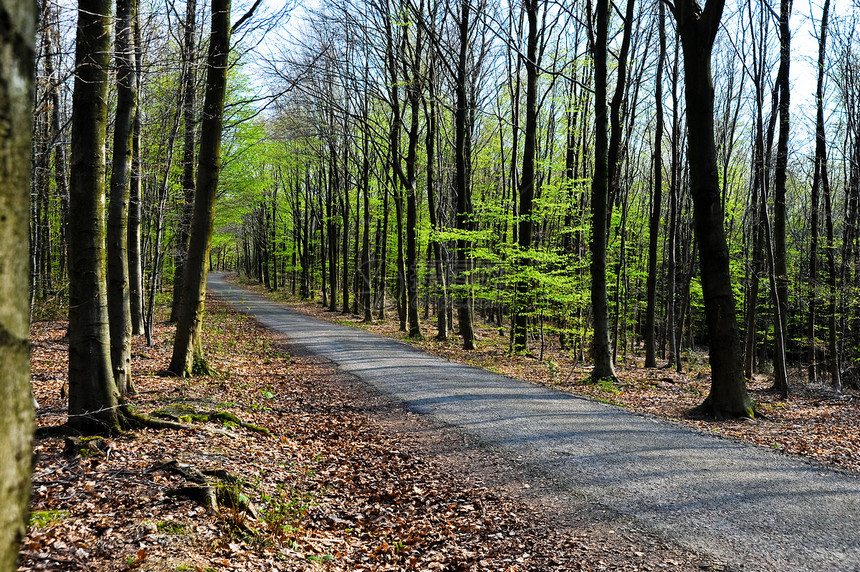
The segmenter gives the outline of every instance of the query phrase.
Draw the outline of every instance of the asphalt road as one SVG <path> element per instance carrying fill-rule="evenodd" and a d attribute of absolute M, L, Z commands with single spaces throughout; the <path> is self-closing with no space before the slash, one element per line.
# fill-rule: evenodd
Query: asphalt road
<path fill-rule="evenodd" d="M 744 570 L 860 571 L 860 479 L 772 451 L 693 431 L 674 423 L 644 416 L 588 399 L 437 358 L 402 343 L 350 327 L 321 321 L 292 311 L 224 282 L 220 274 L 209 274 L 208 290 L 309 350 L 328 359 L 377 390 L 403 401 L 410 410 L 464 431 L 483 446 L 530 466 L 536 475 L 600 508 L 628 517 L 670 541 Z"/>

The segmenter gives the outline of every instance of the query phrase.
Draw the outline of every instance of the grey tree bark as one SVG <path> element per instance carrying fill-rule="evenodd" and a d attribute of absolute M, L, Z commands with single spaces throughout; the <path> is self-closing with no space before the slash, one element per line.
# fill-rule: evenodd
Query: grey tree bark
<path fill-rule="evenodd" d="M 120 430 L 119 396 L 111 369 L 110 344 L 107 304 L 105 242 L 105 147 L 107 118 L 107 85 L 110 59 L 112 0 L 80 0 L 78 7 L 71 143 L 69 258 L 69 426 L 84 433 L 115 432 Z"/>

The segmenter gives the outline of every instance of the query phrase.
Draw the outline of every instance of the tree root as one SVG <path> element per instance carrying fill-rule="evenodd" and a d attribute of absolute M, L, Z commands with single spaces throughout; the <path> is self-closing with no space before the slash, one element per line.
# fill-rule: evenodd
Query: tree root
<path fill-rule="evenodd" d="M 160 418 L 173 420 L 184 423 L 201 422 L 219 422 L 227 426 L 239 426 L 254 432 L 266 435 L 271 437 L 271 432 L 265 428 L 245 421 L 234 414 L 226 411 L 214 410 L 205 411 L 196 409 L 185 403 L 172 403 L 154 412 L 153 415 Z"/>
<path fill-rule="evenodd" d="M 225 469 L 212 469 L 200 470 L 188 464 L 182 463 L 175 459 L 169 459 L 150 468 L 147 472 L 166 471 L 182 477 L 191 483 L 170 489 L 166 494 L 171 497 L 185 497 L 205 507 L 213 513 L 220 514 L 227 512 L 230 522 L 237 526 L 242 527 L 243 520 L 242 513 L 246 514 L 257 520 L 261 517 L 259 511 L 243 491 L 243 480 L 240 476 Z"/>
<path fill-rule="evenodd" d="M 720 421 L 735 419 L 766 419 L 767 417 L 757 410 L 752 403 L 748 403 L 746 408 L 740 409 L 728 409 L 715 407 L 709 395 L 703 402 L 689 411 L 689 415 L 697 417 L 702 417 Z"/>
<path fill-rule="evenodd" d="M 129 404 L 122 404 L 121 411 L 126 423 L 125 429 L 153 428 L 154 429 L 175 429 L 179 430 L 186 429 L 195 429 L 191 425 L 179 422 L 162 419 L 150 415 L 142 414 L 133 410 Z"/>
<path fill-rule="evenodd" d="M 123 433 L 125 431 L 144 428 L 181 430 L 186 429 L 195 429 L 192 425 L 161 419 L 135 411 L 130 404 L 124 402 L 119 405 L 117 416 L 118 426 L 113 427 L 94 418 L 89 426 L 83 428 L 79 425 L 72 425 L 68 421 L 62 425 L 39 427 L 34 432 L 35 438 L 60 437 L 78 438 L 83 437 L 108 437 Z"/>

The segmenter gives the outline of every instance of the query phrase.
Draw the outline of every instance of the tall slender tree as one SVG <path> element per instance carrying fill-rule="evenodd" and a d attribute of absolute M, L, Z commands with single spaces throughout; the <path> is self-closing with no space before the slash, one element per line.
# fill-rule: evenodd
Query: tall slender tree
<path fill-rule="evenodd" d="M 779 28 L 780 44 L 780 64 L 776 84 L 779 95 L 779 129 L 773 187 L 774 219 L 773 230 L 774 270 L 776 286 L 774 290 L 774 309 L 778 334 L 782 339 L 782 348 L 778 347 L 774 357 L 774 387 L 781 392 L 784 397 L 788 396 L 788 386 L 785 344 L 787 323 L 788 281 L 786 242 L 786 198 L 788 158 L 788 145 L 790 134 L 790 91 L 791 31 L 789 23 L 793 4 L 792 0 L 781 0 Z"/>
<path fill-rule="evenodd" d="M 813 300 L 818 295 L 815 289 L 817 264 L 813 265 L 813 261 L 817 262 L 818 236 L 818 206 L 819 194 L 824 198 L 826 245 L 825 250 L 828 274 L 827 309 L 827 368 L 830 374 L 832 385 L 837 391 L 841 391 L 841 376 L 838 358 L 836 309 L 836 298 L 837 276 L 830 180 L 827 162 L 827 147 L 824 116 L 824 81 L 826 70 L 826 51 L 830 0 L 823 3 L 819 41 L 818 70 L 816 94 L 816 137 L 813 188 L 813 230 L 811 238 L 810 287 Z M 815 332 L 815 316 L 810 306 L 810 331 L 813 359 L 816 345 Z M 814 372 L 816 368 L 814 360 L 810 370 L 812 379 L 816 376 Z"/>
<path fill-rule="evenodd" d="M 141 335 L 144 330 L 144 321 L 143 300 L 144 296 L 143 281 L 143 264 L 141 247 L 142 189 L 142 170 L 141 151 L 142 123 L 140 104 L 135 109 L 134 123 L 132 139 L 132 161 L 130 179 L 127 245 L 128 253 L 129 287 L 129 297 L 132 331 L 132 335 Z M 140 15 L 138 9 L 134 14 L 135 74 L 138 95 L 140 92 L 142 60 L 143 53 L 141 43 Z"/>
<path fill-rule="evenodd" d="M 174 293 L 171 311 L 171 322 L 178 318 L 178 308 L 181 297 L 181 290 L 183 270 L 188 247 L 188 241 L 193 210 L 195 186 L 195 155 L 197 124 L 197 61 L 196 30 L 196 0 L 186 0 L 186 12 L 183 24 L 183 42 L 182 46 L 183 64 L 183 93 L 182 98 L 183 108 L 182 113 L 184 122 L 182 187 L 183 191 L 183 205 L 178 229 L 177 248 L 177 261 L 174 279 Z"/>
<path fill-rule="evenodd" d="M 606 269 L 608 199 L 609 185 L 608 126 L 607 109 L 607 64 L 609 4 L 608 0 L 597 0 L 595 5 L 594 29 L 591 35 L 592 54 L 594 59 L 595 109 L 595 159 L 592 184 L 591 209 L 591 292 L 594 328 L 592 346 L 592 357 L 594 364 L 591 378 L 595 380 L 615 376 L 609 333 L 609 324 Z"/>
<path fill-rule="evenodd" d="M 537 128 L 538 110 L 537 96 L 539 75 L 538 46 L 538 0 L 524 0 L 523 6 L 528 24 L 525 59 L 526 77 L 526 91 L 525 124 L 521 176 L 518 185 L 519 196 L 518 243 L 520 253 L 524 255 L 532 247 L 533 224 L 532 215 L 536 177 Z M 520 280 L 516 286 L 517 295 L 516 314 L 514 321 L 513 351 L 524 352 L 528 351 L 528 313 L 523 305 L 532 287 L 527 280 Z"/>
<path fill-rule="evenodd" d="M 459 46 L 456 70 L 455 144 L 456 227 L 462 232 L 472 230 L 471 163 L 469 138 L 471 130 L 469 108 L 470 73 L 468 68 L 469 54 L 471 50 L 471 0 L 460 0 L 459 18 L 457 22 L 458 28 Z M 469 287 L 469 273 L 468 240 L 461 235 L 456 242 L 456 282 L 458 289 L 456 296 L 459 329 L 463 342 L 463 349 L 474 350 L 473 309 Z"/>
<path fill-rule="evenodd" d="M 665 6 L 662 0 L 656 0 L 658 7 L 658 18 L 656 24 L 659 36 L 659 47 L 655 83 L 655 118 L 652 190 L 652 207 L 649 226 L 648 273 L 646 283 L 645 352 L 645 367 L 656 367 L 656 314 L 657 266 L 658 242 L 662 208 L 663 167 L 662 156 L 662 145 L 664 126 L 663 99 L 663 76 L 666 53 Z"/>
<path fill-rule="evenodd" d="M 116 37 L 115 45 L 117 76 L 117 103 L 113 142 L 113 156 L 110 180 L 110 200 L 107 225 L 107 254 L 108 306 L 110 330 L 112 371 L 117 388 L 121 393 L 134 392 L 131 370 L 131 344 L 132 322 L 131 315 L 129 265 L 127 244 L 130 188 L 133 152 L 134 123 L 137 105 L 137 88 L 134 41 L 134 15 L 137 10 L 137 0 L 117 0 Z"/>

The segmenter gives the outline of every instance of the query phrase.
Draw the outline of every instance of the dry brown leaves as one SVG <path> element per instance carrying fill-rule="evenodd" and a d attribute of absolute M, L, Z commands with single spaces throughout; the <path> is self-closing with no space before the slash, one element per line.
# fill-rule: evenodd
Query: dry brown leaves
<path fill-rule="evenodd" d="M 233 412 L 244 420 L 270 429 L 272 436 L 212 423 L 182 431 L 138 431 L 108 440 L 109 450 L 105 456 L 67 458 L 60 438 L 38 440 L 32 507 L 35 516 L 22 550 L 20 570 L 155 570 L 159 571 L 266 570 L 462 570 L 488 571 L 696 569 L 697 558 L 629 528 L 614 530 L 602 521 L 575 514 L 562 522 L 555 513 L 544 517 L 532 498 L 515 492 L 521 488 L 490 453 L 465 449 L 462 439 L 430 426 L 382 398 L 370 394 L 321 359 L 309 355 L 213 300 L 206 321 L 206 352 L 219 374 L 212 378 L 175 379 L 157 376 L 170 359 L 172 328 L 159 323 L 152 348 L 135 339 L 134 368 L 139 395 L 129 397 L 142 412 L 176 401 Z M 214 515 L 190 501 L 166 496 L 165 491 L 182 483 L 178 477 L 152 468 L 169 458 L 203 469 L 224 468 L 242 476 L 242 491 L 260 508 L 260 519 L 230 508 Z M 67 411 L 59 390 L 66 377 L 67 344 L 63 340 L 65 323 L 37 323 L 33 330 L 33 372 L 39 424 L 61 424 Z"/>

